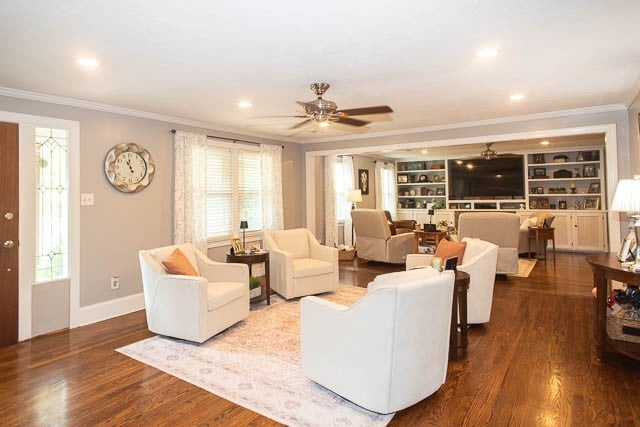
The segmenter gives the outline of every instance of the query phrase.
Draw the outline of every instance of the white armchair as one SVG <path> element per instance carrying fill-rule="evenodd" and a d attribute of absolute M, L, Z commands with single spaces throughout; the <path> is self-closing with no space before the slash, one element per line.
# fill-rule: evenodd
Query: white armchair
<path fill-rule="evenodd" d="M 448 271 L 440 274 L 416 276 L 413 272 L 404 272 L 377 286 L 350 308 L 315 297 L 306 297 L 301 300 L 301 359 L 303 375 L 362 407 L 380 413 L 391 413 L 412 405 L 434 393 L 444 384 L 447 371 L 454 274 Z"/>
<path fill-rule="evenodd" d="M 270 251 L 270 287 L 286 299 L 326 292 L 334 291 L 338 288 L 339 272 L 338 249 L 321 245 L 309 230 L 302 228 L 289 230 L 263 231 L 263 240 L 265 248 Z"/>
<path fill-rule="evenodd" d="M 243 264 L 230 264 L 211 261 L 192 244 L 182 244 L 147 250 L 140 250 L 139 254 L 142 276 L 147 322 L 149 330 L 155 333 L 200 343 L 247 317 L 249 313 L 249 280 L 248 267 Z M 171 255 L 176 248 L 180 248 L 200 276 L 175 275 L 168 274 L 161 262 Z"/>
<path fill-rule="evenodd" d="M 468 273 L 470 277 L 469 289 L 467 299 L 467 320 L 469 324 L 482 324 L 490 321 L 498 253 L 498 245 L 478 239 L 466 237 L 462 240 L 466 245 L 461 266 L 457 266 L 458 270 Z M 407 257 L 406 270 L 430 266 L 433 255 L 418 254 L 411 254 Z"/>

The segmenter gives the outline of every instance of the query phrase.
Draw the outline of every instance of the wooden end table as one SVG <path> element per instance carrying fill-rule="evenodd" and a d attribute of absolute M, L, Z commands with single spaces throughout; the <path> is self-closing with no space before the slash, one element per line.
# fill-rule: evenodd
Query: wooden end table
<path fill-rule="evenodd" d="M 452 306 L 452 312 L 450 333 L 449 356 L 450 360 L 457 360 L 459 349 L 465 349 L 468 344 L 468 340 L 467 299 L 467 294 L 470 282 L 470 275 L 462 271 L 456 270 L 455 275 L 454 288 Z"/>
<path fill-rule="evenodd" d="M 266 296 L 262 295 L 251 300 L 252 303 L 259 302 L 266 299 L 268 305 L 270 305 L 270 296 L 271 292 L 270 283 L 269 258 L 269 252 L 264 250 L 260 252 L 241 254 L 226 254 L 226 263 L 242 263 L 248 265 L 249 269 L 249 275 L 252 276 L 252 265 L 258 263 L 265 262 L 265 274 L 266 278 L 265 283 L 265 290 Z"/>
<path fill-rule="evenodd" d="M 530 260 L 531 248 L 531 241 L 535 239 L 536 249 L 536 258 L 540 260 L 539 247 L 539 242 L 542 241 L 544 242 L 544 260 L 546 266 L 547 258 L 547 241 L 550 240 L 552 241 L 552 247 L 553 255 L 554 267 L 556 266 L 555 237 L 554 228 L 550 227 L 528 227 L 528 254 Z"/>
<path fill-rule="evenodd" d="M 414 253 L 419 253 L 418 248 L 419 240 L 427 241 L 431 241 L 435 242 L 436 248 L 439 242 L 439 241 L 446 237 L 447 232 L 443 231 L 436 231 L 434 232 L 430 231 L 414 230 Z"/>

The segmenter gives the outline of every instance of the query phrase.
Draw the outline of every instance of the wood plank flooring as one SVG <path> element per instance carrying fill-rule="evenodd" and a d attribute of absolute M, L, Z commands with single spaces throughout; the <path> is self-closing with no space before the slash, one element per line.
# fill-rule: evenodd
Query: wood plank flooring
<path fill-rule="evenodd" d="M 470 328 L 468 353 L 450 364 L 446 384 L 432 396 L 397 414 L 391 422 L 392 426 L 466 425 L 493 426 L 640 425 L 640 409 L 634 398 L 640 378 L 640 363 L 612 354 L 605 363 L 596 360 L 592 326 L 591 273 L 582 254 L 558 253 L 557 268 L 539 261 L 529 278 L 511 278 L 496 281 L 491 323 Z M 155 369 L 115 352 L 117 348 L 153 335 L 146 328 L 144 312 L 137 312 L 91 325 L 40 337 L 0 350 L 0 425 L 231 425 L 273 425 L 277 423 Z M 356 261 L 341 261 L 340 282 L 364 286 L 378 274 L 399 270 L 392 266 Z"/>

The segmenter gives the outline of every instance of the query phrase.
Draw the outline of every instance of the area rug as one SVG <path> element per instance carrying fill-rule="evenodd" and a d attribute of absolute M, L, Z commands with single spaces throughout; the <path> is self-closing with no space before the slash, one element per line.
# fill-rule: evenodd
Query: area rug
<path fill-rule="evenodd" d="M 529 260 L 520 258 L 518 261 L 518 272 L 515 274 L 508 274 L 508 276 L 514 277 L 518 277 L 527 278 L 537 263 L 537 259 L 533 259 Z"/>
<path fill-rule="evenodd" d="M 248 318 L 200 345 L 180 340 L 157 336 L 117 349 L 121 353 L 156 368 L 274 420 L 292 426 L 385 426 L 394 415 L 382 415 L 365 410 L 307 379 L 302 374 L 300 363 L 299 300 L 286 302 L 278 298 L 272 298 L 272 305 L 252 310 Z M 336 292 L 321 296 L 326 299 L 344 305 L 351 305 L 366 293 L 366 289 L 341 284 Z"/>

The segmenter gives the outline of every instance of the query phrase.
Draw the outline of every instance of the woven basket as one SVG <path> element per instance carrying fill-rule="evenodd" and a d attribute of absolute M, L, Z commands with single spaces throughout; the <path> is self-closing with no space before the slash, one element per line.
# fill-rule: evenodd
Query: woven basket
<path fill-rule="evenodd" d="M 607 323 L 606 321 L 607 332 L 610 338 L 618 340 L 636 343 L 640 343 L 640 320 L 635 320 L 625 316 L 625 314 L 634 310 L 621 310 L 615 314 L 607 314 Z"/>
<path fill-rule="evenodd" d="M 356 250 L 339 250 L 338 252 L 339 256 L 339 260 L 353 260 L 355 255 Z"/>

